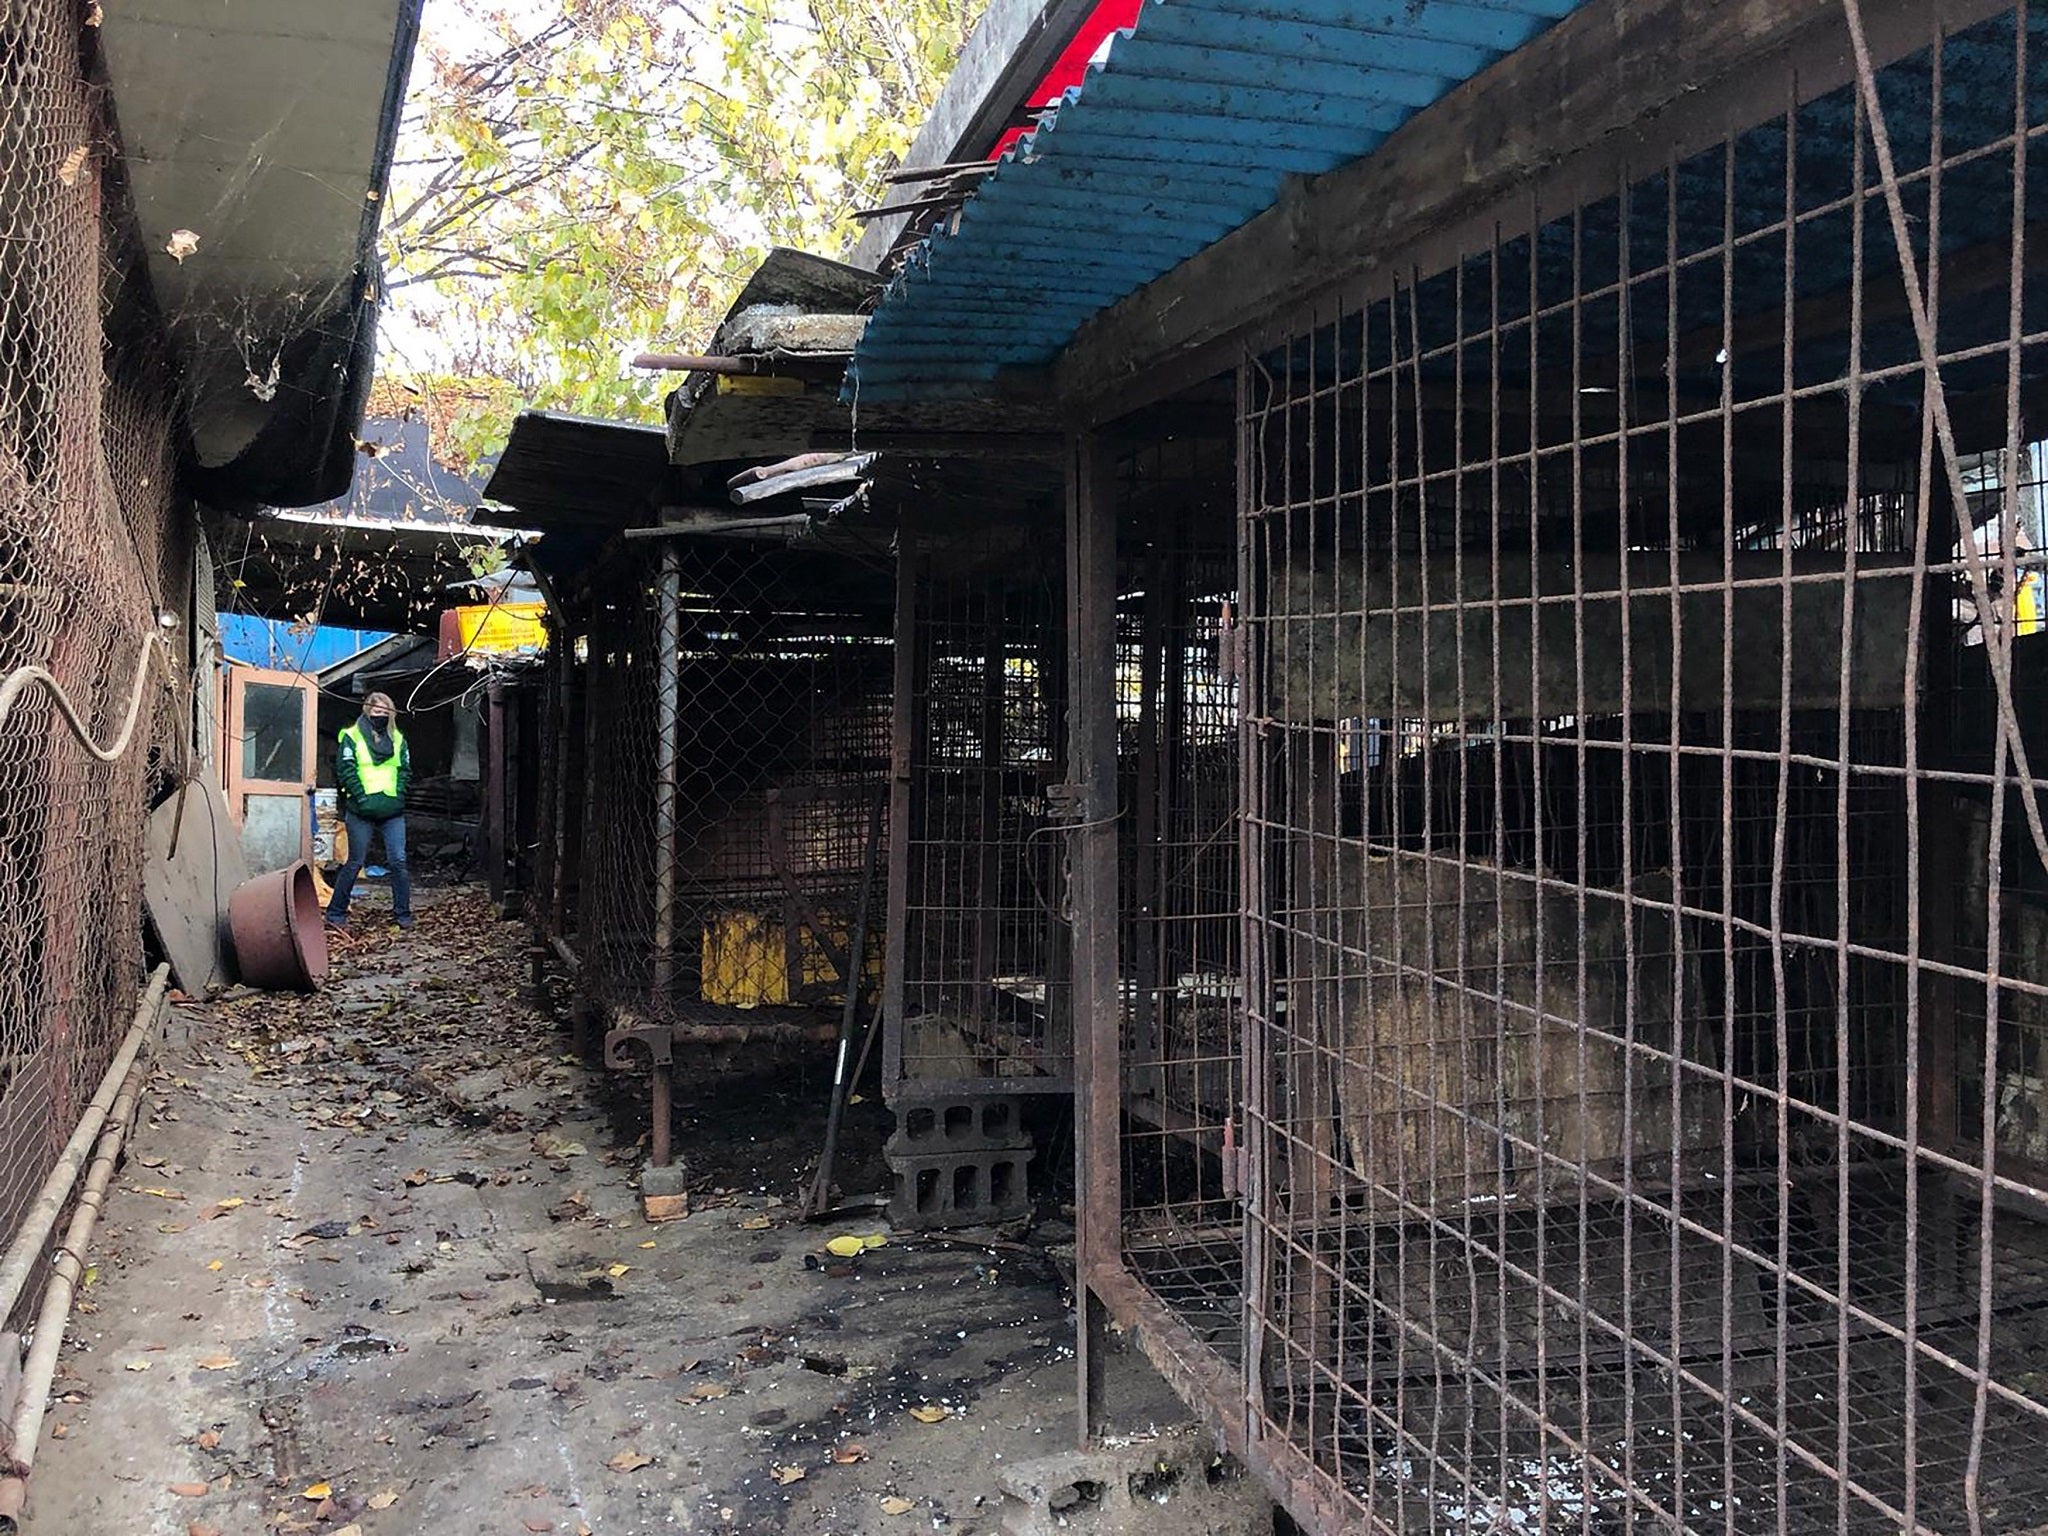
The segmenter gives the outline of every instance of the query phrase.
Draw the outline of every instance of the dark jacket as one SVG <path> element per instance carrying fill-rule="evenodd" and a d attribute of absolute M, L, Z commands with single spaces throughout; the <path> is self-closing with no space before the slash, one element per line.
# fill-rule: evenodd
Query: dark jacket
<path fill-rule="evenodd" d="M 358 720 L 338 738 L 335 762 L 335 777 L 344 809 L 371 821 L 383 821 L 403 813 L 412 774 L 409 742 L 396 726 L 391 729 L 392 745 L 399 757 L 396 794 L 373 793 L 365 791 L 355 736 L 362 724 Z M 377 761 L 388 761 L 388 754 Z"/>

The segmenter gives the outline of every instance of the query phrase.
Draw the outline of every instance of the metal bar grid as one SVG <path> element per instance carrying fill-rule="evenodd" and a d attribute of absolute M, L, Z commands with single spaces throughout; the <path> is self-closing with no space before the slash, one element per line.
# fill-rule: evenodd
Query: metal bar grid
<path fill-rule="evenodd" d="M 897 697 L 898 784 L 905 824 L 894 857 L 901 889 L 892 900 L 889 948 L 900 973 L 890 990 L 885 1080 L 890 1093 L 1062 1092 L 1071 1087 L 1073 1026 L 1064 862 L 1056 825 L 1055 786 L 1063 782 L 1066 720 L 1060 545 L 1057 525 L 1019 517 L 958 535 L 925 527 L 909 514 L 901 530 L 905 689 Z"/>
<path fill-rule="evenodd" d="M 1118 724 L 1123 976 L 1120 1145 L 1122 1260 L 1134 1279 L 1181 1320 L 1202 1346 L 1231 1362 L 1240 1358 L 1242 1273 L 1235 1157 L 1241 1089 L 1243 984 L 1239 942 L 1238 693 L 1234 651 L 1237 586 L 1234 435 L 1186 432 L 1123 447 L 1116 460 L 1114 515 L 1119 525 L 1116 704 Z"/>
<path fill-rule="evenodd" d="M 2028 251 L 2048 158 L 2048 7 L 1945 35 L 1931 14 L 1925 48 L 1703 153 L 1638 164 L 1602 197 L 1526 215 L 1447 270 L 1388 273 L 1300 317 L 1291 340 L 1247 361 L 1242 378 L 1244 1221 L 1193 1233 L 1212 1264 L 1162 1271 L 1130 1244 L 1123 1263 L 1189 1332 L 1241 1354 L 1241 1402 L 1206 1404 L 1313 1529 L 2016 1530 L 2036 1525 L 2048 1490 L 2044 1014 L 2048 841 L 2038 809 L 2044 655 L 2040 443 L 2048 306 Z"/>

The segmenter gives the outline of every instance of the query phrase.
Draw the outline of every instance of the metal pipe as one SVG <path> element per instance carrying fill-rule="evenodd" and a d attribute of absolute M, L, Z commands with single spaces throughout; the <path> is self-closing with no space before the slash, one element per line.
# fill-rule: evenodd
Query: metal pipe
<path fill-rule="evenodd" d="M 654 899 L 650 1010 L 657 1019 L 669 1017 L 674 962 L 680 662 L 680 625 L 681 560 L 676 545 L 663 545 L 657 605 L 657 711 Z M 669 1124 L 670 1070 L 658 1064 L 653 1072 L 653 1135 L 649 1154 L 655 1166 L 666 1166 L 670 1157 Z"/>
<path fill-rule="evenodd" d="M 632 367 L 647 370 L 697 372 L 728 375 L 754 375 L 762 372 L 761 359 L 757 357 L 688 354 L 647 351 L 635 355 Z"/>
<path fill-rule="evenodd" d="M 673 1067 L 671 1063 L 659 1062 L 652 1067 L 650 1117 L 650 1164 L 655 1167 L 666 1167 L 672 1160 L 672 1103 Z"/>
<path fill-rule="evenodd" d="M 778 364 L 804 363 L 826 366 L 845 363 L 852 354 L 837 350 L 799 351 L 778 348 L 764 353 L 739 356 L 686 354 L 649 351 L 638 354 L 633 360 L 633 367 L 646 370 L 752 376 L 778 376 Z"/>
<path fill-rule="evenodd" d="M 673 543 L 663 547 L 656 608 L 656 688 L 654 904 L 650 1011 L 658 1018 L 667 1016 L 672 981 L 675 910 L 675 851 L 678 786 L 678 754 L 680 651 L 680 556 Z"/>
<path fill-rule="evenodd" d="M 128 1071 L 162 1005 L 170 971 L 167 962 L 154 970 L 138 1003 L 132 1026 L 75 1130 L 22 1221 L 0 1265 L 0 1318 L 11 1316 L 57 1222 Z"/>
<path fill-rule="evenodd" d="M 84 1270 L 84 1258 L 140 1097 L 143 1077 L 131 1052 L 114 1102 L 104 1118 L 97 1150 L 62 1243 L 54 1259 L 34 1331 L 34 1340 L 23 1367 L 21 1391 L 13 1406 L 9 1424 L 12 1466 L 0 1481 L 0 1532 L 15 1533 L 27 1500 L 27 1485 L 72 1305 Z M 161 987 L 151 987 L 159 1007 L 162 1001 Z"/>

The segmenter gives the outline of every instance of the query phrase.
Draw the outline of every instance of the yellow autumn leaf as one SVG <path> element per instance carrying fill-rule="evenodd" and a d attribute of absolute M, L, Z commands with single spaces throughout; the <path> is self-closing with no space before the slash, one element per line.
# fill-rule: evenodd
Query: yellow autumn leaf
<path fill-rule="evenodd" d="M 656 1248 L 657 1244 L 653 1239 L 639 1244 L 640 1249 L 652 1249 Z"/>
<path fill-rule="evenodd" d="M 865 1246 L 861 1238 L 848 1235 L 831 1238 L 825 1245 L 828 1252 L 838 1257 L 847 1258 L 855 1257 L 863 1252 Z"/>
<path fill-rule="evenodd" d="M 629 1272 L 631 1266 L 621 1263 L 614 1263 L 609 1268 L 607 1272 L 610 1277 L 614 1279 L 621 1278 Z"/>
<path fill-rule="evenodd" d="M 942 1405 L 930 1404 L 920 1404 L 909 1409 L 910 1415 L 920 1423 L 935 1424 L 943 1421 L 949 1417 L 949 1410 Z"/>
<path fill-rule="evenodd" d="M 209 1271 L 218 1272 L 223 1268 L 224 1260 L 216 1259 L 209 1262 L 206 1267 Z"/>
<path fill-rule="evenodd" d="M 311 1484 L 302 1491 L 302 1498 L 309 1500 L 323 1500 L 331 1496 L 333 1491 L 329 1482 L 323 1480 Z"/>
<path fill-rule="evenodd" d="M 881 1508 L 884 1514 L 893 1516 L 905 1514 L 914 1508 L 912 1501 L 893 1495 L 881 1499 Z"/>

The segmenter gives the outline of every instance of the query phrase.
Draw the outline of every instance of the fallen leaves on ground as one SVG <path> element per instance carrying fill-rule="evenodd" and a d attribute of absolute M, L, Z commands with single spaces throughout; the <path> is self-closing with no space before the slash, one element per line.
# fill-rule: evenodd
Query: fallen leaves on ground
<path fill-rule="evenodd" d="M 791 1464 L 774 1466 L 771 1470 L 771 1477 L 778 1486 L 787 1486 L 806 1479 L 807 1473 L 803 1467 Z"/>
<path fill-rule="evenodd" d="M 928 1425 L 942 1422 L 950 1416 L 950 1410 L 939 1404 L 921 1404 L 909 1408 L 910 1416 L 919 1422 Z"/>
<path fill-rule="evenodd" d="M 869 1453 L 865 1447 L 857 1443 L 849 1443 L 832 1448 L 830 1455 L 832 1461 L 838 1465 L 853 1465 L 869 1460 Z"/>
<path fill-rule="evenodd" d="M 240 1363 L 237 1358 L 224 1354 L 206 1357 L 198 1362 L 198 1369 L 210 1371 L 219 1371 L 232 1368 Z"/>
<path fill-rule="evenodd" d="M 399 1501 L 399 1494 L 396 1490 L 386 1489 L 372 1495 L 366 1503 L 370 1509 L 380 1511 L 393 1507 Z"/>
<path fill-rule="evenodd" d="M 209 1430 L 203 1432 L 196 1437 L 194 1442 L 200 1449 L 208 1451 L 216 1449 L 221 1443 L 221 1435 L 218 1431 Z"/>
<path fill-rule="evenodd" d="M 605 1464 L 614 1472 L 628 1473 L 652 1464 L 653 1459 L 633 1449 L 627 1449 L 614 1454 Z"/>
<path fill-rule="evenodd" d="M 883 1498 L 880 1506 L 884 1514 L 895 1516 L 910 1512 L 915 1506 L 911 1500 L 892 1495 Z"/>
<path fill-rule="evenodd" d="M 308 1500 L 322 1500 L 331 1496 L 333 1491 L 329 1482 L 323 1480 L 315 1482 L 302 1490 L 301 1497 Z"/>
<path fill-rule="evenodd" d="M 219 1529 L 203 1522 L 196 1521 L 189 1523 L 186 1529 L 186 1536 L 221 1536 Z"/>
<path fill-rule="evenodd" d="M 201 1497 L 210 1492 L 210 1485 L 205 1482 L 180 1482 L 168 1485 L 170 1492 L 181 1497 Z"/>

